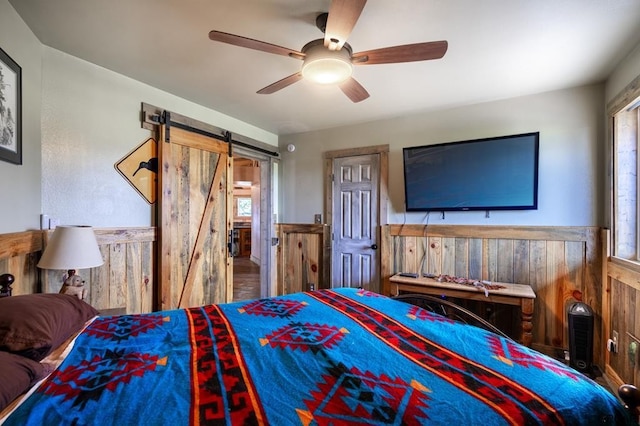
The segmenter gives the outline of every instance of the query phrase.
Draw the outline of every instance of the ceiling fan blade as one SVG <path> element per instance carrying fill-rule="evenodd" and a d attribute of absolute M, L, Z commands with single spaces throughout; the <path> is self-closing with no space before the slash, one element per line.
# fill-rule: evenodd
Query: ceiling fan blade
<path fill-rule="evenodd" d="M 328 15 L 325 33 L 324 44 L 331 50 L 337 50 L 341 49 L 352 31 L 366 3 L 366 0 L 332 0 Z"/>
<path fill-rule="evenodd" d="M 340 88 L 343 92 L 352 102 L 356 103 L 362 101 L 366 99 L 370 96 L 366 89 L 361 85 L 352 77 L 351 77 L 339 85 Z"/>
<path fill-rule="evenodd" d="M 214 30 L 209 32 L 209 37 L 211 40 L 265 52 L 270 53 L 293 57 L 299 59 L 304 59 L 305 55 L 304 53 L 283 47 L 257 40 Z"/>
<path fill-rule="evenodd" d="M 291 75 L 280 80 L 265 87 L 261 89 L 256 93 L 260 94 L 271 94 L 284 88 L 294 83 L 295 83 L 303 78 L 301 72 L 296 73 Z"/>
<path fill-rule="evenodd" d="M 448 41 L 436 41 L 434 42 L 428 42 L 396 46 L 355 53 L 351 56 L 353 65 L 369 65 L 380 64 L 397 63 L 438 59 L 442 58 L 448 49 Z"/>

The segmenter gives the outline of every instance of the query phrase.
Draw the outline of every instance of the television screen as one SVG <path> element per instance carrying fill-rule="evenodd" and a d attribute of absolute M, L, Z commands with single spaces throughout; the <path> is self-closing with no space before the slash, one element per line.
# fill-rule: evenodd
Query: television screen
<path fill-rule="evenodd" d="M 537 209 L 539 132 L 414 147 L 403 148 L 406 211 L 509 210 Z"/>

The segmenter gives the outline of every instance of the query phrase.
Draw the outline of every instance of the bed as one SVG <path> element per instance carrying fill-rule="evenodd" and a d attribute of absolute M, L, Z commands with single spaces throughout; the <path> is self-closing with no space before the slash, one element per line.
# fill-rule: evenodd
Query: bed
<path fill-rule="evenodd" d="M 79 307 L 76 322 L 82 328 L 66 358 L 17 405 L 3 412 L 5 425 L 82 424 L 143 424 L 147 425 L 212 424 L 332 425 L 347 424 L 410 424 L 563 425 L 634 424 L 628 412 L 613 394 L 575 370 L 501 335 L 457 321 L 423 307 L 363 290 L 345 288 L 292 294 L 280 297 L 136 315 L 94 317 L 93 309 L 77 299 L 64 301 Z M 56 343 L 50 338 L 43 347 L 12 349 L 21 357 L 46 355 Z M 0 299 L 0 318 L 4 304 L 32 295 Z M 9 352 L 0 335 L 0 349 Z"/>

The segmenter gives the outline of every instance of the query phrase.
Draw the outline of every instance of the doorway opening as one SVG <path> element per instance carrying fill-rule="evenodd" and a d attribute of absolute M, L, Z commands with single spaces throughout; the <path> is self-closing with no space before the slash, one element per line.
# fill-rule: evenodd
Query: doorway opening
<path fill-rule="evenodd" d="M 276 248 L 273 244 L 275 229 L 274 225 L 277 208 L 277 181 L 278 159 L 273 156 L 243 146 L 234 146 L 233 165 L 234 172 L 233 191 L 233 226 L 231 244 L 233 267 L 233 301 L 247 300 L 275 295 L 275 274 Z"/>
<path fill-rule="evenodd" d="M 233 211 L 234 212 L 232 238 L 233 270 L 233 301 L 253 299 L 261 297 L 260 274 L 260 265 L 261 253 L 259 241 L 260 229 L 260 195 L 261 189 L 260 160 L 243 157 L 233 157 Z"/>

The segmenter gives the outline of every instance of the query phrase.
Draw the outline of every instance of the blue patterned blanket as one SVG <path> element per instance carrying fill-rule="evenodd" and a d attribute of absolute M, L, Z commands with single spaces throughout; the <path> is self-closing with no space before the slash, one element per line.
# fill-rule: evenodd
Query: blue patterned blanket
<path fill-rule="evenodd" d="M 296 294 L 274 298 L 145 314 L 98 318 L 78 338 L 74 348 L 64 362 L 7 420 L 5 425 L 125 425 L 250 424 L 299 425 L 384 424 L 563 425 L 631 424 L 624 410 L 615 397 L 587 377 L 554 360 L 511 341 L 470 326 L 461 325 L 417 307 L 362 290 L 342 289 Z"/>

